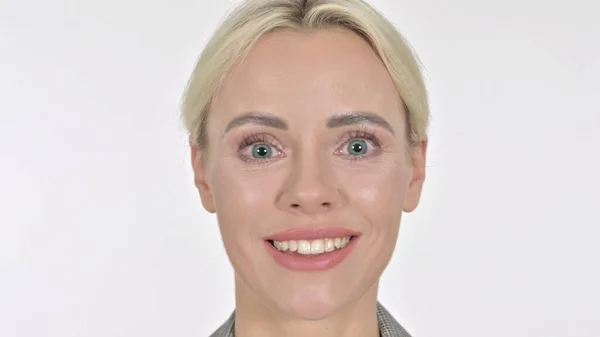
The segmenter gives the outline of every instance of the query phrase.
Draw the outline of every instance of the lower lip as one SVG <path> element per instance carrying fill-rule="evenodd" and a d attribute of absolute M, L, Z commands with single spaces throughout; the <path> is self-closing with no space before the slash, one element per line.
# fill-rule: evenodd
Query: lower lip
<path fill-rule="evenodd" d="M 355 247 L 359 238 L 355 236 L 344 248 L 320 254 L 312 255 L 291 254 L 279 251 L 268 241 L 264 241 L 267 250 L 277 263 L 284 267 L 292 270 L 305 271 L 321 271 L 330 269 L 336 266 L 346 259 Z"/>

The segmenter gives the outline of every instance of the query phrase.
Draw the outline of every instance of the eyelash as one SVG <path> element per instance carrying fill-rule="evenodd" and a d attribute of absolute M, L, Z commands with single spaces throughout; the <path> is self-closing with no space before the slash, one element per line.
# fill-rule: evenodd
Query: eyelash
<path fill-rule="evenodd" d="M 275 143 L 274 139 L 272 137 L 265 134 L 252 134 L 245 137 L 240 144 L 238 150 L 241 151 L 252 145 L 254 145 L 258 143 L 262 143 L 267 144 L 274 147 L 278 147 Z"/>
<path fill-rule="evenodd" d="M 244 137 L 239 145 L 238 150 L 238 155 L 241 160 L 248 163 L 264 163 L 270 161 L 267 159 L 260 159 L 252 158 L 252 156 L 245 155 L 243 152 L 245 150 L 249 147 L 256 144 L 266 144 L 280 152 L 280 147 L 277 143 L 274 137 L 266 134 L 260 133 L 255 134 L 251 134 Z"/>
<path fill-rule="evenodd" d="M 351 131 L 342 136 L 338 142 L 340 144 L 345 145 L 349 142 L 353 140 L 365 140 L 371 143 L 375 147 L 375 151 L 377 151 L 376 155 L 381 150 L 382 146 L 381 142 L 379 138 L 374 132 L 368 131 L 365 129 L 357 130 Z M 368 159 L 374 154 L 370 155 L 360 156 L 350 156 L 352 160 L 358 161 Z"/>
<path fill-rule="evenodd" d="M 338 141 L 338 148 L 353 140 L 366 140 L 372 144 L 377 152 L 375 154 L 360 156 L 352 156 L 346 155 L 351 161 L 359 161 L 367 159 L 379 153 L 382 147 L 381 141 L 374 132 L 369 131 L 365 129 L 357 130 L 351 131 L 343 135 Z M 278 151 L 281 151 L 280 147 L 272 136 L 261 133 L 259 134 L 251 134 L 243 138 L 239 146 L 238 150 L 240 158 L 246 162 L 264 162 L 269 160 L 267 159 L 256 159 L 242 154 L 243 151 L 249 147 L 256 144 L 265 144 L 274 148 Z M 341 150 L 336 150 L 337 154 Z"/>

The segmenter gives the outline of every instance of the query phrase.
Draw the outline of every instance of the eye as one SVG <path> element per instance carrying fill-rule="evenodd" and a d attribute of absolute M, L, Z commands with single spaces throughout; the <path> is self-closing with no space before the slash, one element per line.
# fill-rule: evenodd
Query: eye
<path fill-rule="evenodd" d="M 240 159 L 248 163 L 264 163 L 282 156 L 283 152 L 281 151 L 277 141 L 275 138 L 267 134 L 251 134 L 243 138 L 238 147 L 238 154 Z"/>
<path fill-rule="evenodd" d="M 264 143 L 258 143 L 253 145 L 251 149 L 252 155 L 253 158 L 258 159 L 266 159 L 271 158 L 273 154 L 273 150 L 271 146 L 271 145 Z"/>
<path fill-rule="evenodd" d="M 379 145 L 373 141 L 367 139 L 361 138 L 350 138 L 345 144 L 339 151 L 338 153 L 351 159 L 365 159 L 370 157 L 376 155 L 379 149 Z"/>
<path fill-rule="evenodd" d="M 362 156 L 367 154 L 368 153 L 369 145 L 365 140 L 360 139 L 356 139 L 350 141 L 347 146 L 347 150 L 349 155 L 356 156 Z"/>
<path fill-rule="evenodd" d="M 357 131 L 349 132 L 342 137 L 340 143 L 342 144 L 336 153 L 352 160 L 359 160 L 368 159 L 381 153 L 381 143 L 378 137 L 374 133 L 367 130 L 359 130 Z"/>

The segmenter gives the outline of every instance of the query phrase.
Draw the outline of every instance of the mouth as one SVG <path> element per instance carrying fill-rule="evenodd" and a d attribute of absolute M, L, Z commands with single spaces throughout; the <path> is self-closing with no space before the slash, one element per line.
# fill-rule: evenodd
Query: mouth
<path fill-rule="evenodd" d="M 267 242 L 271 244 L 272 247 L 283 253 L 290 255 L 298 255 L 307 257 L 325 254 L 344 249 L 352 240 L 356 238 L 356 235 L 349 235 L 351 236 L 310 240 L 289 240 L 283 241 L 267 240 Z"/>
<path fill-rule="evenodd" d="M 288 269 L 299 271 L 323 271 L 333 268 L 344 261 L 351 253 L 358 244 L 360 240 L 360 234 L 341 229 L 321 229 L 309 230 L 301 229 L 303 230 L 289 231 L 264 240 L 265 247 L 276 263 Z"/>

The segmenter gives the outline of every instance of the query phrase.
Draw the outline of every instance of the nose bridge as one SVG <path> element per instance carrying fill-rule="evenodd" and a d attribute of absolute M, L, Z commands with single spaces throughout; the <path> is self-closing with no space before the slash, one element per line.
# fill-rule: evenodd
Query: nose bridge
<path fill-rule="evenodd" d="M 297 155 L 292 159 L 291 166 L 285 187 L 282 193 L 281 202 L 280 206 L 289 209 L 299 210 L 305 213 L 317 213 L 325 211 L 337 206 L 339 202 L 339 192 L 337 186 L 335 175 L 331 167 L 330 161 L 317 151 L 306 151 Z"/>

